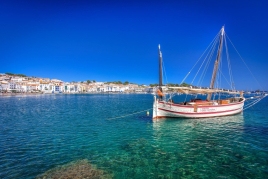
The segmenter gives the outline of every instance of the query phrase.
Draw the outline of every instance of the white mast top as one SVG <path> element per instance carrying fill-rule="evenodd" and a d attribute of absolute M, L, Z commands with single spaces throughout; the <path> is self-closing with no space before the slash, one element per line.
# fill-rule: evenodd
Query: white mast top
<path fill-rule="evenodd" d="M 224 25 L 221 30 L 221 34 L 223 37 L 224 31 Z"/>
<path fill-rule="evenodd" d="M 162 59 L 162 54 L 160 48 L 160 43 L 158 46 L 159 50 L 159 54 Z"/>

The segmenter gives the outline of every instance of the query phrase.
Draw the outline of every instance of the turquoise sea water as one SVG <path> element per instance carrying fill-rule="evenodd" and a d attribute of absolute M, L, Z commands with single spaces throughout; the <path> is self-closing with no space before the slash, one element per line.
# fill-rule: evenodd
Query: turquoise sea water
<path fill-rule="evenodd" d="M 150 117 L 144 112 L 122 118 L 112 118 L 152 108 L 153 96 L 149 94 L 81 94 L 77 95 L 42 95 L 32 96 L 0 97 L 0 179 L 11 179 L 34 178 L 52 168 L 66 164 L 70 162 L 85 159 L 98 168 L 112 174 L 113 178 L 268 178 L 268 98 L 264 99 L 253 107 L 238 115 L 218 118 L 198 119 L 167 119 L 156 122 L 152 122 L 150 109 Z"/>

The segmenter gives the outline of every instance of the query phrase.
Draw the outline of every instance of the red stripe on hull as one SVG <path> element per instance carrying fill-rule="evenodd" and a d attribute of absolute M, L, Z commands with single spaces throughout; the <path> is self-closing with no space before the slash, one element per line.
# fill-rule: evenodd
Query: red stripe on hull
<path fill-rule="evenodd" d="M 215 105 L 200 105 L 198 106 L 207 107 L 221 107 L 225 106 L 223 107 L 228 106 L 237 105 L 243 103 L 244 103 L 244 99 L 243 101 L 235 103 L 230 104 L 226 104 L 222 105 L 223 104 Z M 160 101 L 162 102 L 157 102 L 160 103 L 173 106 L 177 106 L 187 108 L 194 108 L 194 106 L 182 105 L 181 104 L 167 103 Z"/>
<path fill-rule="evenodd" d="M 238 110 L 240 110 L 240 108 L 232 110 L 225 111 L 215 112 L 209 112 L 203 113 L 197 112 L 189 113 L 179 112 L 168 110 L 161 108 L 157 108 L 160 110 L 167 111 L 168 112 L 180 114 L 191 115 L 206 114 L 216 114 L 230 112 Z"/>
<path fill-rule="evenodd" d="M 178 117 L 170 116 L 158 116 L 153 118 L 154 120 L 157 119 L 172 118 L 178 118 Z M 223 115 L 219 116 L 220 117 L 225 116 L 232 116 L 243 112 L 241 111 L 239 111 L 239 112 L 231 114 Z M 191 118 L 207 118 L 218 117 L 218 116 L 213 116 L 209 117 L 190 117 Z M 190 118 L 188 117 L 182 116 L 180 117 L 179 118 Z"/>

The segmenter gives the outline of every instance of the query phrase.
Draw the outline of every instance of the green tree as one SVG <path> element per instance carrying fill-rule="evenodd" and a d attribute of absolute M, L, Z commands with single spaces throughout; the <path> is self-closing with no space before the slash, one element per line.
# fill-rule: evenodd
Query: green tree
<path fill-rule="evenodd" d="M 174 87 L 178 87 L 180 85 L 172 83 L 168 83 L 167 86 Z"/>
<path fill-rule="evenodd" d="M 153 87 L 158 86 L 158 84 L 151 84 L 148 86 Z"/>
<path fill-rule="evenodd" d="M 189 87 L 190 85 L 186 83 L 183 83 L 179 86 L 185 87 Z"/>
<path fill-rule="evenodd" d="M 130 83 L 127 81 L 126 81 L 122 84 L 127 85 Z"/>
<path fill-rule="evenodd" d="M 94 83 L 97 81 L 93 80 L 93 84 Z"/>
<path fill-rule="evenodd" d="M 22 77 L 26 77 L 26 75 L 22 74 L 15 74 L 18 76 Z"/>
<path fill-rule="evenodd" d="M 89 80 L 87 80 L 88 85 L 90 83 L 92 82 Z"/>
<path fill-rule="evenodd" d="M 7 72 L 4 74 L 8 75 L 12 75 L 11 76 L 15 74 Z"/>

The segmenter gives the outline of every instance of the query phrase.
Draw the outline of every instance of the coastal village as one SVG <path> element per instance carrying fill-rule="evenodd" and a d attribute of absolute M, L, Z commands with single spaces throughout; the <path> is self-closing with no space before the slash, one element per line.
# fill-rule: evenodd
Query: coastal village
<path fill-rule="evenodd" d="M 78 82 L 65 82 L 61 80 L 55 79 L 44 78 L 34 77 L 28 77 L 24 75 L 17 75 L 8 73 L 4 74 L 0 74 L 0 92 L 3 93 L 62 93 L 150 93 L 154 91 L 154 88 L 144 85 L 133 84 L 127 82 L 123 83 L 101 82 L 96 82 L 95 80 L 91 81 L 90 80 Z"/>
<path fill-rule="evenodd" d="M 31 77 L 24 75 L 20 74 L 4 73 L 6 74 L 0 73 L 0 94 L 9 93 L 15 94 L 16 93 L 26 93 L 24 94 L 30 93 L 53 94 L 66 93 L 64 94 L 81 93 L 154 93 L 156 90 L 157 84 L 152 84 L 148 86 L 146 85 L 140 85 L 127 82 L 123 83 L 119 81 L 111 82 L 97 82 L 94 80 L 89 80 L 77 82 L 65 82 L 61 80 L 57 79 L 53 79 L 37 77 Z M 244 92 L 249 94 L 254 93 L 260 93 L 260 89 L 255 91 L 250 91 Z M 163 86 L 163 91 L 166 92 L 169 90 L 167 86 Z M 190 86 L 184 83 L 182 86 Z M 173 84 L 169 84 L 169 86 L 174 86 Z M 267 91 L 262 91 L 263 93 L 267 93 Z M 175 86 L 179 86 L 177 83 Z"/>

